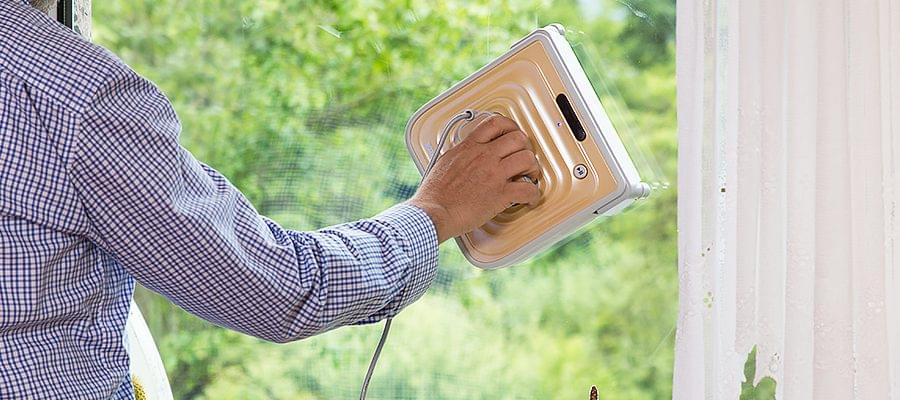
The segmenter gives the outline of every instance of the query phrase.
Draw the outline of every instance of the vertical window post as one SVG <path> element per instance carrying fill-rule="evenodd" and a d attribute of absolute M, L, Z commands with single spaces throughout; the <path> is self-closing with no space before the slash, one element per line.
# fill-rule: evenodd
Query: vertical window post
<path fill-rule="evenodd" d="M 72 29 L 77 33 L 89 40 L 91 39 L 91 0 L 60 0 L 56 6 L 56 17 L 59 22 Z"/>

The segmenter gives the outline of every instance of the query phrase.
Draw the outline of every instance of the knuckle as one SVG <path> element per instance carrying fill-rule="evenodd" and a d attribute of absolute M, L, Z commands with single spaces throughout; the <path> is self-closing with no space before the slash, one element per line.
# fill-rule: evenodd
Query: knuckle
<path fill-rule="evenodd" d="M 540 192 L 536 184 L 524 183 L 520 185 L 522 189 L 522 193 L 526 196 L 530 198 L 537 194 L 541 193 Z"/>
<path fill-rule="evenodd" d="M 514 134 L 513 138 L 514 138 L 516 144 L 522 147 L 528 146 L 527 145 L 529 141 L 529 140 L 527 136 L 524 132 L 520 131 L 516 131 Z"/>
<path fill-rule="evenodd" d="M 508 175 L 515 174 L 522 170 L 523 164 L 520 159 L 515 156 L 513 156 L 505 163 L 504 168 L 504 173 Z"/>
<path fill-rule="evenodd" d="M 502 115 L 498 114 L 493 114 L 485 119 L 483 123 L 484 125 L 494 131 L 503 130 L 513 127 L 517 126 L 514 121 Z"/>
<path fill-rule="evenodd" d="M 494 130 L 498 128 L 499 127 L 499 123 L 498 121 L 500 117 L 496 115 L 492 115 L 488 117 L 482 123 L 484 127 L 490 130 Z"/>
<path fill-rule="evenodd" d="M 506 193 L 508 197 L 516 198 L 521 197 L 521 190 L 518 186 L 513 183 L 506 183 L 504 192 Z"/>
<path fill-rule="evenodd" d="M 518 158 L 519 156 L 518 161 L 523 164 L 526 165 L 532 165 L 535 161 L 535 157 L 533 153 L 527 150 L 524 150 L 519 153 Z"/>
<path fill-rule="evenodd" d="M 520 185 L 520 187 L 518 195 L 522 202 L 533 203 L 537 201 L 540 197 L 540 192 L 535 186 L 531 185 Z"/>
<path fill-rule="evenodd" d="M 513 155 L 507 159 L 503 160 L 501 165 L 505 173 L 512 173 L 516 171 L 520 167 L 521 163 L 517 156 Z"/>

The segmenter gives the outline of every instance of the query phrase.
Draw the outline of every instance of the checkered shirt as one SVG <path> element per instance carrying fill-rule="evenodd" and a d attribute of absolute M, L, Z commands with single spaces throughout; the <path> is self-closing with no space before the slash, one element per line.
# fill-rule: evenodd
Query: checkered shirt
<path fill-rule="evenodd" d="M 0 398 L 134 398 L 123 334 L 135 280 L 166 297 L 185 310 L 219 325 L 274 342 L 297 340 L 344 325 L 367 323 L 390 317 L 423 295 L 436 274 L 437 238 L 430 218 L 418 208 L 400 204 L 375 217 L 311 232 L 291 231 L 262 216 L 222 174 L 199 162 L 178 143 L 180 124 L 168 100 L 155 86 L 105 50 L 87 42 L 20 0 L 0 0 Z"/>

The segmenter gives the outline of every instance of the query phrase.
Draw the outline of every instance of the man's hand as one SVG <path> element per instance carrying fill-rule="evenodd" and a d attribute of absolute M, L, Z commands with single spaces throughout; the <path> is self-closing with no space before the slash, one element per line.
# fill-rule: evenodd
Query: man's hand
<path fill-rule="evenodd" d="M 514 204 L 536 205 L 541 195 L 536 185 L 519 179 L 527 175 L 535 183 L 540 176 L 540 170 L 529 140 L 513 121 L 500 115 L 493 115 L 481 120 L 466 138 L 445 152 L 439 159 L 409 203 L 424 210 L 434 222 L 439 243 L 473 230 Z"/>

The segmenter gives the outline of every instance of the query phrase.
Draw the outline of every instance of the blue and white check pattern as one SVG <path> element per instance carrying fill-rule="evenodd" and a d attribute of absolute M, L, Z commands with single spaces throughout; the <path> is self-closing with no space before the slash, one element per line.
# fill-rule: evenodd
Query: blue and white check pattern
<path fill-rule="evenodd" d="M 100 47 L 91 45 L 19 0 L 0 0 L 0 398 L 133 398 L 123 332 L 135 280 L 171 299 L 175 304 L 214 323 L 271 341 L 286 343 L 344 325 L 372 322 L 392 316 L 421 296 L 433 280 L 437 262 L 437 238 L 429 217 L 417 208 L 401 204 L 373 218 L 312 232 L 290 231 L 259 215 L 245 197 L 215 170 L 199 162 L 178 143 L 180 124 L 168 100 L 157 88 Z"/>

